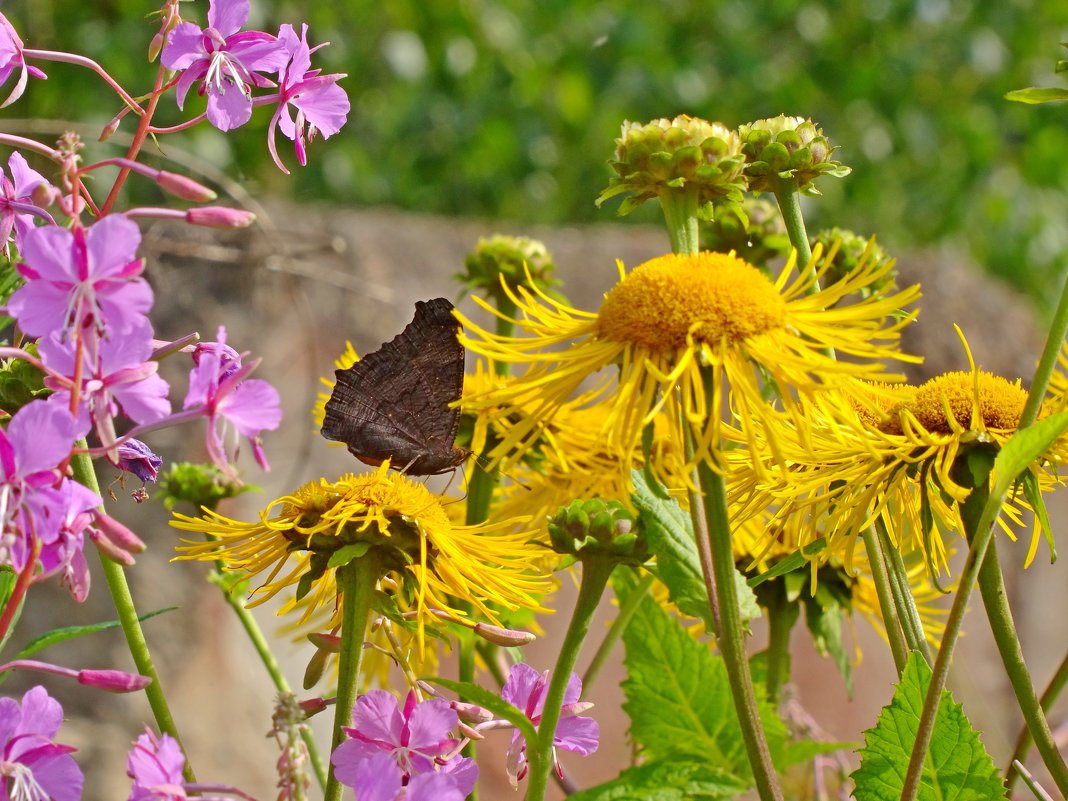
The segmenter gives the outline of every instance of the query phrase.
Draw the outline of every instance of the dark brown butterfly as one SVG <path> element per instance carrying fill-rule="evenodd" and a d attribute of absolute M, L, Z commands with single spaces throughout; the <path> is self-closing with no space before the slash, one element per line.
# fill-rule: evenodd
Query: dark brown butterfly
<path fill-rule="evenodd" d="M 453 305 L 445 298 L 417 302 L 414 320 L 396 337 L 346 370 L 336 370 L 336 385 L 326 406 L 322 434 L 328 439 L 344 442 L 355 457 L 366 464 L 377 465 L 388 458 L 392 467 L 412 475 L 435 475 L 453 470 L 466 459 L 470 452 L 454 445 L 460 410 L 449 406 L 461 397 L 464 372 L 464 349 L 456 337 L 461 327 L 452 315 Z"/>

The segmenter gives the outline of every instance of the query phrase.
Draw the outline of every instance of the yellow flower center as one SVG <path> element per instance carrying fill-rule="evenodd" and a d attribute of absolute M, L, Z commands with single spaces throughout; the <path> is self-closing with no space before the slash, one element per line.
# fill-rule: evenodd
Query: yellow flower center
<path fill-rule="evenodd" d="M 698 254 L 671 254 L 653 259 L 637 267 L 606 294 L 599 313 L 599 332 L 606 339 L 638 345 L 657 352 L 685 348 L 688 333 L 698 342 L 717 343 L 723 339 L 736 342 L 784 327 L 785 302 L 771 281 L 755 267 L 734 255 L 702 251 Z"/>
<path fill-rule="evenodd" d="M 976 380 L 972 373 L 958 371 L 944 374 L 929 380 L 918 388 L 914 398 L 907 405 L 921 425 L 929 432 L 948 433 L 952 431 L 947 413 L 951 413 L 957 424 L 966 429 L 972 425 L 972 413 L 976 389 Z M 1019 384 L 984 371 L 978 371 L 978 405 L 983 427 L 990 429 L 1016 429 L 1028 396 Z"/>

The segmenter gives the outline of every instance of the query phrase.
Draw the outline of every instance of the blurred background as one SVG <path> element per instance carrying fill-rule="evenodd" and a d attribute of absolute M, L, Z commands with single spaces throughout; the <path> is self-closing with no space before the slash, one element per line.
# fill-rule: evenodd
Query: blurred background
<path fill-rule="evenodd" d="M 686 113 L 734 125 L 783 113 L 812 117 L 841 148 L 838 158 L 855 169 L 849 180 L 822 182 L 826 198 L 812 207 L 810 230 L 828 223 L 876 234 L 891 253 L 946 242 L 961 247 L 979 264 L 1044 304 L 1068 239 L 1068 129 L 1060 106 L 1025 106 L 1003 100 L 1004 92 L 1030 85 L 1058 85 L 1052 69 L 1068 36 L 1068 5 L 1056 0 L 1007 0 L 995 4 L 966 0 L 850 0 L 826 2 L 787 0 L 616 0 L 405 0 L 316 3 L 255 0 L 249 27 L 275 31 L 279 22 L 310 23 L 310 41 L 332 43 L 315 57 L 325 72 L 344 72 L 353 107 L 348 124 L 329 146 L 313 146 L 309 165 L 288 179 L 272 165 L 262 144 L 270 114 L 261 108 L 241 137 L 224 135 L 205 125 L 190 132 L 183 146 L 214 165 L 229 169 L 250 191 L 355 205 L 386 205 L 416 211 L 556 224 L 608 219 L 612 211 L 596 209 L 592 201 L 607 180 L 611 143 L 624 119 L 640 121 Z M 134 91 L 147 80 L 144 45 L 150 1 L 6 0 L 0 3 L 32 48 L 83 48 Z M 106 122 L 118 107 L 94 75 L 56 65 L 46 86 L 35 86 L 19 106 L 24 114 Z M 182 13 L 204 25 L 207 2 L 182 3 Z M 164 103 L 162 121 L 183 119 L 171 103 Z M 634 221 L 653 220 L 652 207 Z"/>
<path fill-rule="evenodd" d="M 281 430 L 265 437 L 273 472 L 261 475 L 245 455 L 241 467 L 264 492 L 243 496 L 223 511 L 250 521 L 267 502 L 314 478 L 355 469 L 345 450 L 329 449 L 311 424 L 309 410 L 346 338 L 363 354 L 398 333 L 411 318 L 414 299 L 458 294 L 451 278 L 479 237 L 499 231 L 539 237 L 552 249 L 568 294 L 578 308 L 593 308 L 616 277 L 616 257 L 629 267 L 664 252 L 668 243 L 652 203 L 622 221 L 593 202 L 609 178 L 608 159 L 622 122 L 687 113 L 733 125 L 782 113 L 809 116 L 822 126 L 854 174 L 818 183 L 825 195 L 805 204 L 810 232 L 834 224 L 872 235 L 901 260 L 902 283 L 924 282 L 924 310 L 904 346 L 928 357 L 915 379 L 964 366 L 951 322 L 962 324 L 981 366 L 1010 377 L 1027 376 L 1041 345 L 1041 321 L 1055 299 L 1068 246 L 1068 107 L 1010 104 L 1003 93 L 1029 85 L 1062 86 L 1053 69 L 1068 35 L 1068 4 L 1046 0 L 916 0 L 657 2 L 570 0 L 490 0 L 303 3 L 254 0 L 249 28 L 275 31 L 282 22 L 309 22 L 311 43 L 332 42 L 315 57 L 325 72 L 341 72 L 354 109 L 339 135 L 311 146 L 308 167 L 299 168 L 286 141 L 278 146 L 293 175 L 285 176 L 271 162 L 264 142 L 270 111 L 261 108 L 236 136 L 202 126 L 145 149 L 147 162 L 191 172 L 219 190 L 225 203 L 252 207 L 260 224 L 244 231 L 219 232 L 166 223 L 146 224 L 142 250 L 157 298 L 152 320 L 161 339 L 199 330 L 207 339 L 225 322 L 233 345 L 265 358 L 258 374 L 279 385 L 287 417 Z M 273 691 L 202 565 L 169 564 L 176 538 L 159 504 L 135 505 L 119 487 L 109 509 L 151 543 L 129 575 L 142 610 L 180 607 L 145 626 L 201 777 L 232 782 L 263 798 L 272 796 L 274 747 L 266 738 Z M 135 94 L 148 86 L 147 43 L 159 25 L 146 0 L 0 0 L 28 47 L 75 50 L 91 55 Z M 890 697 L 893 670 L 878 634 L 856 622 L 856 693 L 846 701 L 842 678 L 800 632 L 794 638 L 798 695 L 833 739 L 858 740 Z M 63 129 L 54 119 L 76 121 L 91 161 L 120 154 L 129 122 L 104 146 L 94 140 L 119 107 L 97 78 L 77 68 L 50 63 L 48 82 L 32 81 L 24 97 L 0 116 L 0 129 L 52 141 Z M 68 711 L 65 729 L 93 783 L 86 798 L 119 798 L 128 789 L 119 767 L 147 712 L 141 696 L 112 699 L 49 683 Z M 1019 722 L 981 613 L 970 617 L 952 685 L 1000 766 L 1008 756 Z M 1007 544 L 1003 554 L 1021 634 L 1040 688 L 1061 656 L 1058 611 L 1068 606 L 1068 587 L 1043 551 L 1027 573 L 1020 572 L 1023 549 Z M 596 758 L 564 761 L 583 785 L 612 777 L 628 749 L 616 669 L 594 695 L 606 740 Z M 86 608 L 76 609 L 66 594 L 47 581 L 18 640 L 55 626 L 113 617 L 99 572 Z M 44 655 L 58 662 L 85 667 L 129 666 L 121 636 L 114 632 L 69 643 Z M 202 429 L 160 432 L 151 443 L 167 458 L 203 459 Z M 282 639 L 279 650 L 291 682 L 299 686 L 308 646 Z M 532 664 L 548 664 L 563 614 L 544 621 L 551 635 L 527 651 Z M 500 764 L 487 767 L 488 798 L 508 797 Z M 151 186 L 128 181 L 129 203 L 158 204 Z M 207 1 L 182 3 L 182 14 L 205 25 Z M 185 120 L 169 98 L 159 111 L 161 125 Z M 3 688 L 13 693 L 37 681 L 20 675 Z M 180 398 L 183 366 L 167 365 Z M 261 622 L 272 633 L 278 625 L 267 608 Z M 203 110 L 191 93 L 186 112 Z"/>

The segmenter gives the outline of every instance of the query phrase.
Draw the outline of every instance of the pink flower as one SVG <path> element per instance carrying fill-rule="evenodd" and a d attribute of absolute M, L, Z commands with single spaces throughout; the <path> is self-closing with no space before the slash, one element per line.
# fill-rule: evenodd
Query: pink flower
<path fill-rule="evenodd" d="M 275 143 L 275 131 L 280 128 L 283 134 L 293 141 L 299 165 L 305 166 L 307 162 L 306 145 L 321 133 L 324 139 L 338 132 L 346 121 L 350 106 L 347 95 L 336 83 L 344 74 L 319 75 L 320 70 L 311 70 L 311 53 L 325 45 L 310 49 L 307 42 L 308 24 L 303 24 L 301 36 L 298 40 L 292 25 L 281 25 L 278 40 L 284 45 L 290 59 L 279 75 L 280 101 L 268 128 L 268 148 L 275 163 L 285 174 L 290 173 L 279 158 Z M 291 115 L 290 106 L 296 111 L 295 117 Z"/>
<path fill-rule="evenodd" d="M 572 673 L 565 691 L 561 716 L 554 736 L 553 747 L 553 757 L 559 774 L 560 770 L 555 751 L 559 748 L 588 756 L 598 748 L 599 730 L 597 722 L 591 718 L 576 715 L 589 706 L 580 702 L 581 692 L 581 682 L 577 674 Z M 543 713 L 549 678 L 548 672 L 539 673 L 525 663 L 517 663 L 512 669 L 501 693 L 503 699 L 523 711 L 535 725 L 539 724 Z M 514 785 L 526 774 L 526 743 L 521 734 L 515 730 L 508 753 L 508 773 Z"/>
<path fill-rule="evenodd" d="M 177 741 L 165 733 L 159 738 L 146 727 L 145 733 L 138 738 L 128 755 L 127 774 L 134 781 L 128 801 L 179 801 L 187 798 L 182 772 L 184 768 L 185 758 Z"/>
<path fill-rule="evenodd" d="M 245 380 L 258 364 L 258 360 L 246 365 L 241 365 L 239 356 L 235 363 L 233 348 L 225 346 L 226 328 L 219 327 L 218 342 L 199 346 L 194 353 L 195 368 L 190 372 L 190 382 L 183 409 L 199 409 L 209 418 L 206 446 L 213 462 L 232 477 L 233 471 L 227 458 L 224 440 L 228 423 L 233 426 L 237 433 L 249 438 L 255 459 L 263 469 L 269 469 L 259 436 L 262 431 L 276 429 L 282 418 L 279 394 L 268 382 L 256 379 Z"/>
<path fill-rule="evenodd" d="M 138 226 L 123 215 L 113 214 L 88 227 L 77 227 L 72 232 L 57 226 L 35 227 L 26 233 L 22 242 L 22 263 L 17 266 L 27 283 L 14 293 L 8 303 L 8 312 L 16 318 L 22 331 L 32 337 L 42 337 L 56 331 L 77 330 L 91 324 L 99 333 L 107 329 L 121 333 L 140 325 L 152 304 L 152 292 L 147 282 L 140 277 L 144 262 L 135 258 L 141 237 Z"/>
<path fill-rule="evenodd" d="M 176 87 L 178 107 L 183 108 L 187 93 L 194 83 L 204 80 L 199 91 L 208 95 L 207 116 L 212 125 L 225 132 L 244 124 L 250 119 L 252 107 L 251 88 L 271 85 L 270 81 L 254 73 L 276 71 L 284 65 L 287 55 L 275 36 L 259 31 L 238 32 L 249 17 L 249 0 L 209 0 L 208 28 L 202 29 L 192 22 L 179 23 L 171 32 L 161 58 L 163 65 L 174 70 L 184 70 Z"/>
<path fill-rule="evenodd" d="M 117 447 L 118 460 L 117 467 L 121 470 L 131 473 L 143 482 L 155 482 L 163 459 L 157 455 L 143 442 L 134 438 L 130 438 Z"/>
<path fill-rule="evenodd" d="M 63 710 L 59 703 L 50 697 L 42 686 L 35 686 L 23 695 L 21 703 L 11 698 L 0 698 L 0 799 L 31 799 L 46 798 L 52 801 L 78 801 L 81 795 L 84 777 L 70 753 L 76 749 L 53 741 L 63 720 Z"/>
<path fill-rule="evenodd" d="M 353 728 L 344 729 L 350 738 L 335 748 L 332 759 L 338 781 L 356 789 L 358 798 L 362 800 L 365 796 L 393 801 L 400 787 L 425 774 L 436 774 L 449 780 L 434 779 L 432 785 L 459 790 L 461 799 L 471 792 L 477 778 L 477 767 L 472 760 L 461 757 L 451 757 L 444 772 L 438 770 L 443 758 L 455 748 L 457 741 L 449 736 L 458 723 L 457 714 L 446 700 L 436 699 L 418 702 L 414 692 L 409 692 L 403 710 L 399 709 L 396 696 L 384 690 L 373 690 L 359 697 L 353 709 Z M 397 769 L 373 769 L 368 763 L 385 766 L 384 754 Z M 417 798 L 409 792 L 408 799 Z"/>
<path fill-rule="evenodd" d="M 50 186 L 44 177 L 30 168 L 25 158 L 19 152 L 13 152 L 8 161 L 8 169 L 11 176 L 9 180 L 0 168 L 0 248 L 7 252 L 12 233 L 14 230 L 16 246 L 22 248 L 21 241 L 25 234 L 34 227 L 33 216 L 39 216 L 53 224 L 51 216 L 33 201 L 34 191 L 42 187 L 48 190 Z"/>
<path fill-rule="evenodd" d="M 25 63 L 23 52 L 24 46 L 16 31 L 4 15 L 0 13 L 0 85 L 6 82 L 13 71 L 19 70 L 19 76 L 10 94 L 0 105 L 1 109 L 19 99 L 23 93 L 27 84 L 29 75 L 43 80 L 47 77 L 44 72 Z"/>

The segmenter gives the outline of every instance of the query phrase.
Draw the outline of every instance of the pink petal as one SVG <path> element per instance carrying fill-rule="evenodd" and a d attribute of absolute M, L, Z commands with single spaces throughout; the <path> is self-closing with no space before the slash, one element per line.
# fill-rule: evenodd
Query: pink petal
<path fill-rule="evenodd" d="M 358 698 L 353 710 L 353 726 L 363 738 L 393 745 L 400 745 L 403 732 L 404 722 L 395 696 L 386 690 L 372 690 Z"/>
<path fill-rule="evenodd" d="M 431 699 L 417 705 L 408 719 L 408 727 L 409 733 L 408 746 L 429 756 L 438 756 L 450 743 L 449 733 L 458 724 L 458 716 L 445 699 Z"/>
<path fill-rule="evenodd" d="M 249 0 L 209 0 L 208 23 L 225 38 L 237 32 L 247 22 L 250 9 Z"/>
<path fill-rule="evenodd" d="M 71 267 L 72 257 L 73 234 L 66 229 L 58 226 L 48 226 L 35 229 L 28 234 L 23 243 L 22 259 L 44 280 L 61 281 L 70 281 L 76 279 L 76 271 Z"/>
<path fill-rule="evenodd" d="M 558 724 L 554 739 L 554 745 L 559 748 L 577 753 L 586 756 L 596 751 L 599 743 L 599 726 L 596 720 L 588 717 L 574 717 L 562 719 Z"/>
<path fill-rule="evenodd" d="M 169 69 L 176 70 L 186 70 L 196 61 L 207 56 L 202 44 L 203 32 L 201 28 L 192 22 L 182 22 L 171 31 L 161 57 L 162 64 Z M 182 103 L 180 99 L 178 104 L 181 109 Z M 185 98 L 182 92 L 180 98 Z"/>
<path fill-rule="evenodd" d="M 111 214 L 89 227 L 86 240 L 91 278 L 104 278 L 123 273 L 128 264 L 136 260 L 136 253 L 141 241 L 141 233 L 136 223 L 121 214 Z"/>
<path fill-rule="evenodd" d="M 243 436 L 254 436 L 264 430 L 275 430 L 283 418 L 278 391 L 265 380 L 251 379 L 242 382 L 220 402 L 217 408 L 218 412 L 226 417 Z"/>
<path fill-rule="evenodd" d="M 244 125 L 251 118 L 252 108 L 252 101 L 239 87 L 226 81 L 221 88 L 211 88 L 207 104 L 207 117 L 210 123 L 221 131 L 228 131 Z"/>

